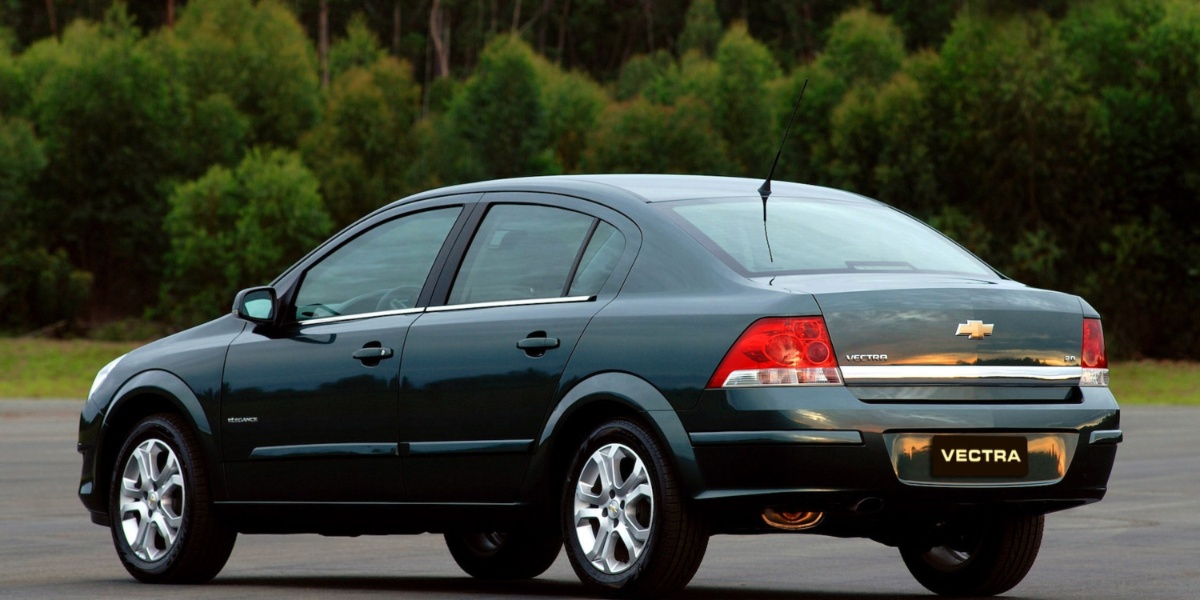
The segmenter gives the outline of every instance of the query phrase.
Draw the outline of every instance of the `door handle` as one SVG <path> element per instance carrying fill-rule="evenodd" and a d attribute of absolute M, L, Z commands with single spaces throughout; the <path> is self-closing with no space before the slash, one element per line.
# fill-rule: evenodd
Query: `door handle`
<path fill-rule="evenodd" d="M 352 358 L 362 361 L 373 361 L 377 362 L 381 360 L 389 358 L 394 355 L 392 348 L 376 347 L 365 347 L 356 351 L 352 354 Z"/>
<path fill-rule="evenodd" d="M 557 338 L 541 337 L 529 337 L 521 340 L 517 342 L 517 348 L 529 351 L 543 351 L 559 347 L 560 343 Z"/>

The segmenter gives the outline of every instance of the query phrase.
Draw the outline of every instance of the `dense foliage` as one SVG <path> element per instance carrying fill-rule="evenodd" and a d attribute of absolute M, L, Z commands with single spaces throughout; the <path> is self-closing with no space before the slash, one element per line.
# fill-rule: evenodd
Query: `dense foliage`
<path fill-rule="evenodd" d="M 236 289 L 265 282 L 326 234 L 390 200 L 433 186 L 490 177 L 577 172 L 687 172 L 762 177 L 801 87 L 807 87 L 778 177 L 840 187 L 884 200 L 934 224 L 1018 281 L 1082 294 L 1104 315 L 1111 351 L 1118 356 L 1195 357 L 1200 330 L 1200 187 L 1200 5 L 1191 0 L 998 1 L 875 0 L 854 8 L 824 0 L 491 1 L 169 0 L 0 2 L 0 217 L 11 227 L 0 243 L 0 329 L 23 333 L 61 322 L 83 325 L 142 315 L 184 326 L 224 312 Z M 331 24 L 328 53 L 320 42 L 322 20 Z"/>

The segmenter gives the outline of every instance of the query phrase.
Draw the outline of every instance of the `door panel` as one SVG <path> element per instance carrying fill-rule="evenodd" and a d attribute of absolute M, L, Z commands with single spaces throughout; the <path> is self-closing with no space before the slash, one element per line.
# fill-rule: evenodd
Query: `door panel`
<path fill-rule="evenodd" d="M 443 205 L 444 199 L 431 207 L 404 207 L 405 214 L 386 216 L 375 224 L 347 233 L 345 241 L 336 240 L 329 251 L 305 266 L 297 288 L 279 296 L 289 305 L 283 312 L 292 322 L 277 326 L 260 326 L 238 337 L 228 351 L 222 407 L 222 447 L 228 486 L 233 500 L 326 502 L 401 501 L 405 498 L 397 428 L 399 372 L 407 331 L 423 309 L 418 306 L 433 288 L 434 266 L 444 261 L 466 219 L 462 204 Z"/>
<path fill-rule="evenodd" d="M 406 332 L 416 317 L 415 313 L 336 323 L 299 326 L 288 335 L 274 338 L 251 332 L 241 334 L 229 348 L 222 408 L 222 435 L 230 495 L 234 500 L 308 501 L 398 501 L 404 497 L 396 434 L 398 371 Z M 358 360 L 352 356 L 364 348 L 390 349 L 394 355 L 377 360 Z"/>
<path fill-rule="evenodd" d="M 401 371 L 400 433 L 409 499 L 420 502 L 515 502 L 531 455 L 532 447 L 553 404 L 564 368 L 588 322 L 612 295 L 597 295 L 625 250 L 624 238 L 616 228 L 592 214 L 599 208 L 581 200 L 542 194 L 507 193 L 486 195 L 485 212 L 457 270 L 447 269 L 439 284 L 445 305 L 433 304 L 411 327 Z M 585 273 L 578 286 L 573 284 L 577 273 Z"/>
<path fill-rule="evenodd" d="M 567 361 L 586 324 L 599 308 L 595 301 L 527 306 L 507 306 L 425 313 L 411 327 L 403 366 L 400 436 L 408 455 L 406 466 L 410 501 L 513 502 L 529 459 L 533 440 L 538 437 Z M 551 338 L 559 340 L 555 348 L 517 348 L 520 341 L 533 338 Z"/>

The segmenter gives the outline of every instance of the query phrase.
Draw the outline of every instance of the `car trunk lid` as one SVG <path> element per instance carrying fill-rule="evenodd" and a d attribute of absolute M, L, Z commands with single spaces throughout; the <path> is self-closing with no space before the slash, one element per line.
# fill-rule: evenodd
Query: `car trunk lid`
<path fill-rule="evenodd" d="M 922 384 L 946 386 L 1014 385 L 1068 387 L 1076 385 L 1081 371 L 1079 359 L 1082 341 L 1082 307 L 1075 296 L 1031 288 L 1009 281 L 916 274 L 842 274 L 838 276 L 806 276 L 778 277 L 769 285 L 814 295 L 821 308 L 847 386 L 888 386 Z M 948 400 L 960 393 L 942 390 L 931 395 Z M 1061 400 L 1062 389 L 1052 394 Z"/>

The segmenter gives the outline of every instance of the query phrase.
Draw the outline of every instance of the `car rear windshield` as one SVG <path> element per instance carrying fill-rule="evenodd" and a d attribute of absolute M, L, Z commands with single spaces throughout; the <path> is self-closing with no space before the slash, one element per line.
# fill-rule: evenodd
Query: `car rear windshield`
<path fill-rule="evenodd" d="M 764 225 L 762 200 L 757 197 L 745 198 L 681 201 L 661 204 L 676 221 L 715 255 L 737 270 L 751 276 L 789 274 L 842 272 L 953 273 L 994 279 L 998 276 L 990 267 L 932 228 L 886 205 L 831 200 L 770 198 L 766 210 L 767 218 Z"/>

